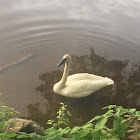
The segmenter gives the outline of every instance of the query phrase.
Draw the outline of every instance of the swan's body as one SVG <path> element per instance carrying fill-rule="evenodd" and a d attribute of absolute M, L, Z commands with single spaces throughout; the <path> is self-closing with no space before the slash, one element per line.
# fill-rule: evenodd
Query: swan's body
<path fill-rule="evenodd" d="M 62 78 L 59 82 L 55 84 L 53 88 L 55 93 L 68 97 L 74 98 L 78 98 L 85 97 L 104 87 L 110 85 L 114 84 L 114 81 L 112 79 L 105 77 L 103 77 L 91 74 L 85 73 L 80 73 L 69 76 L 68 77 L 69 71 L 71 58 L 70 56 L 66 54 L 63 58 L 61 62 L 58 66 L 61 66 L 64 62 L 65 64 L 64 72 Z"/>

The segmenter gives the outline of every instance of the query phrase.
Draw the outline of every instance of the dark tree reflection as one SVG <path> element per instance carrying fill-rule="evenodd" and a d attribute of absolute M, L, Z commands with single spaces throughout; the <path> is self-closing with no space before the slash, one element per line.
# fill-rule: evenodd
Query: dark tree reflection
<path fill-rule="evenodd" d="M 50 118 L 54 119 L 56 117 L 56 113 L 60 106 L 59 105 L 60 102 L 64 102 L 68 107 L 73 117 L 71 119 L 72 125 L 80 125 L 86 122 L 96 115 L 102 113 L 101 108 L 110 104 L 114 104 L 129 108 L 130 107 L 134 107 L 138 109 L 140 105 L 138 98 L 140 98 L 139 96 L 140 92 L 140 64 L 134 65 L 132 71 L 127 74 L 127 68 L 129 61 L 127 60 L 123 61 L 117 60 L 109 60 L 96 54 L 93 48 L 90 49 L 90 53 L 89 55 L 77 56 L 72 56 L 72 62 L 70 72 L 70 74 L 85 72 L 98 75 L 103 76 L 109 77 L 115 81 L 115 83 L 113 86 L 109 86 L 102 89 L 96 92 L 90 96 L 78 99 L 73 99 L 60 96 L 54 93 L 52 89 L 53 89 L 53 85 L 61 79 L 62 73 L 64 71 L 58 70 L 56 70 L 51 72 L 47 72 L 43 74 L 40 75 L 39 78 L 43 83 L 35 89 L 40 92 L 43 97 L 48 101 L 48 105 L 49 107 L 46 112 L 44 116 L 44 114 L 42 114 L 42 119 L 45 118 L 44 120 L 50 119 Z M 31 115 L 32 114 L 35 113 L 31 111 L 31 108 L 28 108 Z M 34 110 L 38 110 L 37 105 L 31 105 L 37 108 Z"/>

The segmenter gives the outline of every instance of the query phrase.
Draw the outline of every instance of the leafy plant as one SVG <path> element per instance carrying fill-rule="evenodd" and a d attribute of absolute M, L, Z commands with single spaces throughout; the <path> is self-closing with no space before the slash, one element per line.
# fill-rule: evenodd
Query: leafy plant
<path fill-rule="evenodd" d="M 20 112 L 15 111 L 15 109 L 13 108 L 9 108 L 11 107 L 6 106 L 2 103 L 1 102 L 0 109 L 0 122 L 6 121 L 13 117 L 15 115 L 19 113 Z"/>
<path fill-rule="evenodd" d="M 130 114 L 128 115 L 132 117 L 130 118 L 139 118 L 140 116 L 140 111 L 136 111 L 136 109 L 123 109 L 123 107 L 114 105 L 110 105 L 102 109 L 109 109 L 106 113 L 100 116 L 97 116 L 95 117 L 86 124 L 94 123 L 94 121 L 97 121 L 94 127 L 93 128 L 94 132 L 92 136 L 96 140 L 104 138 L 109 139 L 116 138 L 114 139 L 126 138 L 127 136 L 127 133 L 131 131 L 129 131 L 130 126 L 131 128 L 136 126 L 132 126 L 131 124 L 136 125 L 136 124 L 131 122 L 126 122 L 130 119 L 125 120 L 125 118 L 126 114 Z M 106 125 L 107 122 L 111 120 L 112 120 L 113 117 L 113 128 L 108 128 Z M 134 138 L 138 138 L 139 134 L 139 129 L 138 127 L 136 131 L 135 132 L 135 136 L 136 134 L 138 136 Z M 139 127 L 138 122 L 137 122 L 137 126 Z M 131 136 L 127 137 L 130 138 L 133 136 Z"/>
<path fill-rule="evenodd" d="M 11 138 L 15 138 L 13 137 L 17 136 L 16 132 L 12 132 L 2 133 L 3 129 L 8 125 L 9 125 L 9 124 L 8 120 L 18 113 L 20 113 L 14 110 L 16 109 L 12 108 L 11 108 L 7 106 L 6 106 L 2 103 L 1 102 L 0 109 L 0 140 L 7 140 Z"/>
<path fill-rule="evenodd" d="M 53 120 L 48 120 L 48 123 L 46 124 L 50 124 L 55 128 L 60 128 L 61 125 L 69 126 L 70 122 L 68 117 L 72 116 L 71 115 L 69 111 L 67 109 L 65 104 L 63 103 L 59 103 L 62 105 L 57 113 L 59 115 L 55 118 L 57 118 L 57 122 L 56 122 Z"/>
<path fill-rule="evenodd" d="M 129 134 L 128 138 L 133 139 L 140 139 L 140 117 L 136 116 L 136 117 L 128 115 L 124 115 L 125 118 L 126 116 L 126 119 L 122 121 L 125 122 L 126 122 L 128 126 L 129 130 L 126 132 Z"/>
<path fill-rule="evenodd" d="M 16 137 L 21 139 L 24 138 L 30 138 L 34 140 L 113 140 L 130 139 L 139 140 L 140 136 L 140 112 L 135 109 L 124 109 L 123 107 L 114 105 L 110 105 L 106 107 L 102 108 L 104 109 L 108 109 L 108 111 L 102 115 L 98 116 L 96 116 L 91 120 L 82 126 L 75 126 L 72 128 L 69 127 L 70 123 L 68 117 L 72 116 L 71 115 L 69 111 L 67 110 L 67 106 L 63 103 L 59 103 L 62 105 L 57 113 L 57 115 L 56 120 L 48 120 L 48 124 L 52 126 L 44 131 L 44 135 L 39 135 L 35 133 L 28 134 L 24 132 L 19 132 L 15 133 L 15 132 L 4 133 L 0 133 L 0 139 L 6 139 L 17 136 Z M 1 122 L 0 125 L 0 129 L 3 128 L 3 124 Z M 108 123 L 110 124 L 112 125 L 108 125 Z"/>

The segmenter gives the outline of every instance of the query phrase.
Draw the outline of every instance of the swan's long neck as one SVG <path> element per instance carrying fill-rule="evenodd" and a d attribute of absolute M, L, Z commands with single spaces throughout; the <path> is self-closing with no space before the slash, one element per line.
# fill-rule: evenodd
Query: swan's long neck
<path fill-rule="evenodd" d="M 69 62 L 65 63 L 65 65 L 63 75 L 60 82 L 61 82 L 61 85 L 65 86 L 65 84 L 67 80 L 68 74 L 69 74 L 70 62 Z"/>

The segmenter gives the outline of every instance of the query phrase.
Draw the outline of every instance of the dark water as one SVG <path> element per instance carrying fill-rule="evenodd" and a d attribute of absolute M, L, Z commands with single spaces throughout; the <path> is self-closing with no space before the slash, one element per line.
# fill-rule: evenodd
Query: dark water
<path fill-rule="evenodd" d="M 121 105 L 125 107 L 133 107 L 140 109 L 140 43 L 140 3 L 136 0 L 129 0 L 125 1 L 117 0 L 110 0 L 106 1 L 102 0 L 73 0 L 69 1 L 61 0 L 53 0 L 49 1 L 41 0 L 35 1 L 15 0 L 11 1 L 3 0 L 0 3 L 0 56 L 0 67 L 1 67 L 18 60 L 30 53 L 35 54 L 32 58 L 23 63 L 10 68 L 0 74 L 0 92 L 3 93 L 0 101 L 12 107 L 21 112 L 21 116 L 26 116 L 43 124 L 47 119 L 54 118 L 59 107 L 59 102 L 64 102 L 68 107 L 73 117 L 71 118 L 72 124 L 82 124 L 84 123 L 96 115 L 101 113 L 100 109 L 104 106 L 111 104 Z M 61 78 L 63 68 L 62 70 L 55 67 L 65 53 L 71 54 L 73 59 L 70 74 L 84 72 L 91 73 L 112 78 L 115 82 L 115 84 L 102 89 L 88 97 L 79 99 L 70 99 L 56 95 L 52 90 L 53 85 Z"/>

